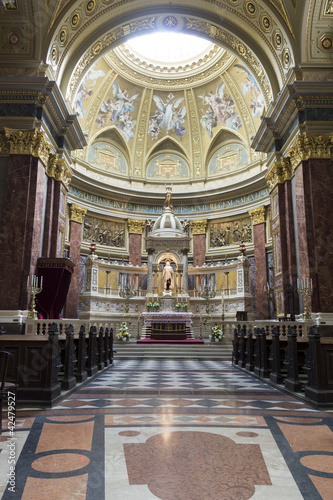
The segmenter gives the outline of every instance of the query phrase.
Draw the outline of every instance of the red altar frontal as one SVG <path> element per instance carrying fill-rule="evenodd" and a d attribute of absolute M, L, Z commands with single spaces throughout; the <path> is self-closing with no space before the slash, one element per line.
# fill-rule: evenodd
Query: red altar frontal
<path fill-rule="evenodd" d="M 192 329 L 193 317 L 193 313 L 189 312 L 145 312 L 140 315 L 143 319 L 143 328 L 141 338 L 138 342 L 157 341 L 165 342 L 180 342 L 195 341 Z"/>

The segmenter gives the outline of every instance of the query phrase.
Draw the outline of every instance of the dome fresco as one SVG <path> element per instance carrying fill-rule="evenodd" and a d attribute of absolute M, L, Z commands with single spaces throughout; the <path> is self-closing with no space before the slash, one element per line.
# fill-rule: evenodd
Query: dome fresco
<path fill-rule="evenodd" d="M 96 175 L 89 171 L 89 166 L 103 170 L 104 174 L 135 178 L 139 181 L 147 181 L 157 183 L 170 179 L 177 184 L 189 179 L 198 180 L 210 177 L 235 177 L 246 168 L 248 177 L 257 175 L 262 157 L 250 148 L 251 140 L 259 126 L 266 103 L 262 90 L 250 71 L 234 57 L 220 49 L 218 63 L 211 63 L 212 72 L 207 67 L 207 59 L 201 55 L 205 70 L 200 72 L 200 63 L 196 71 L 199 77 L 186 78 L 186 71 L 179 79 L 179 74 L 152 78 L 138 71 L 134 71 L 128 58 L 128 45 L 125 50 L 116 49 L 98 60 L 88 71 L 81 82 L 74 100 L 74 107 L 86 137 L 88 145 L 83 152 L 77 154 L 77 161 L 84 160 L 87 175 Z M 122 161 L 116 165 L 111 153 L 102 152 L 103 138 L 111 131 L 117 131 L 106 147 L 124 150 L 127 162 L 121 154 Z M 207 53 L 211 53 L 214 46 L 211 42 L 207 46 Z M 140 68 L 140 62 L 136 56 L 136 65 Z M 225 136 L 229 137 L 226 147 Z M 227 160 L 228 151 L 232 153 Z"/>

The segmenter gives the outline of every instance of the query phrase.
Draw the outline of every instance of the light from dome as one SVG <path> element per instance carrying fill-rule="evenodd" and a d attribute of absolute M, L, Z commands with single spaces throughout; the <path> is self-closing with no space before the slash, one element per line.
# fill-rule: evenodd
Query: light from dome
<path fill-rule="evenodd" d="M 141 58 L 147 59 L 156 63 L 163 63 L 167 64 L 174 63 L 180 63 L 191 60 L 195 60 L 212 48 L 213 44 L 208 40 L 194 36 L 180 33 L 160 32 L 144 35 L 130 39 L 125 45 L 130 51 L 136 53 Z"/>

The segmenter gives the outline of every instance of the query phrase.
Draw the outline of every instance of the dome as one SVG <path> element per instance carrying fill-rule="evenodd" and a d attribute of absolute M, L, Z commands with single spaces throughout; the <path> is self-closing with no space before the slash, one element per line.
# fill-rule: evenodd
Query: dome
<path fill-rule="evenodd" d="M 163 212 L 161 216 L 155 221 L 154 227 L 149 236 L 160 237 L 180 237 L 184 235 L 182 223 L 179 220 L 173 213 L 171 207 L 166 207 Z"/>

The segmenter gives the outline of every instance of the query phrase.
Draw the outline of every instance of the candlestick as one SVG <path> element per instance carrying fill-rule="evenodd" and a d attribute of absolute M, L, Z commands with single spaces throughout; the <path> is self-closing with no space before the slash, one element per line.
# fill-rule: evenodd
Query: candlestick
<path fill-rule="evenodd" d="M 30 279 L 28 274 L 27 281 L 27 291 L 30 296 L 31 294 L 31 300 L 30 309 L 28 312 L 27 317 L 31 319 L 38 319 L 38 314 L 35 308 L 36 306 L 35 298 L 37 294 L 39 294 L 42 290 L 42 278 L 41 281 L 39 288 L 38 285 L 38 278 L 36 275 L 32 275 L 31 280 L 31 286 L 30 283 Z"/>

